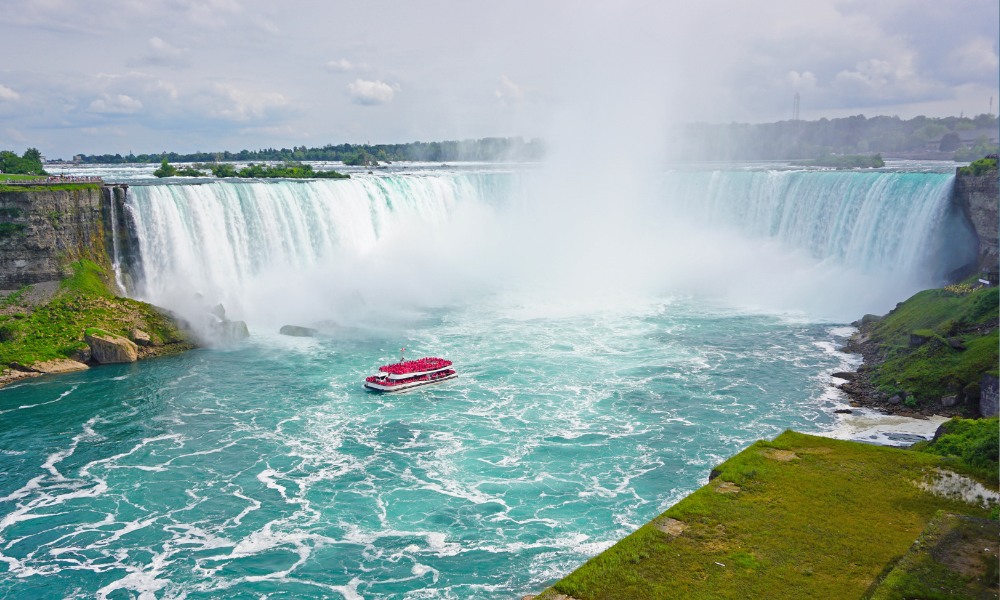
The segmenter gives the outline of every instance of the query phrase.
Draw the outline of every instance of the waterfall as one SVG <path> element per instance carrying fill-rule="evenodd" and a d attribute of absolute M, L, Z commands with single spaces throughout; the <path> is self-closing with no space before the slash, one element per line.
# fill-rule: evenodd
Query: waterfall
<path fill-rule="evenodd" d="M 737 229 L 757 238 L 775 239 L 790 247 L 804 250 L 817 259 L 834 261 L 873 273 L 892 271 L 938 279 L 969 261 L 972 248 L 951 230 L 962 225 L 958 212 L 949 202 L 954 177 L 948 174 L 928 173 L 804 171 L 771 170 L 767 171 L 717 171 L 673 172 L 667 178 L 666 185 L 675 207 L 706 222 Z"/>
<path fill-rule="evenodd" d="M 228 308 L 239 304 L 247 290 L 259 277 L 290 277 L 295 274 L 322 278 L 327 268 L 339 262 L 355 261 L 371 252 L 382 238 L 414 228 L 441 227 L 461 204 L 491 205 L 506 196 L 508 176 L 500 175 L 456 175 L 452 174 L 357 178 L 337 181 L 326 180 L 255 182 L 219 181 L 205 184 L 132 186 L 127 200 L 137 239 L 141 278 L 137 285 L 138 296 L 171 308 L 196 294 L 209 303 L 223 301 Z"/>
<path fill-rule="evenodd" d="M 115 283 L 119 292 L 123 294 L 126 293 L 126 287 L 124 283 L 121 262 L 121 253 L 119 237 L 119 222 L 117 212 L 117 208 L 116 187 L 109 188 L 110 200 L 112 251 L 111 264 L 114 274 Z"/>
<path fill-rule="evenodd" d="M 231 307 L 293 303 L 285 312 L 306 311 L 292 301 L 305 295 L 332 305 L 337 288 L 352 285 L 361 302 L 418 287 L 460 288 L 460 276 L 487 274 L 503 287 L 502 276 L 524 276 L 528 286 L 565 277 L 554 288 L 590 282 L 610 288 L 638 280 L 664 282 L 694 277 L 725 278 L 726 262 L 732 262 L 733 279 L 766 279 L 779 277 L 771 258 L 803 253 L 813 263 L 853 273 L 883 287 L 878 302 L 933 285 L 975 256 L 974 240 L 950 203 L 952 175 L 931 173 L 734 170 L 669 171 L 656 178 L 654 196 L 630 204 L 630 198 L 564 198 L 551 210 L 559 189 L 540 172 L 470 174 L 429 170 L 412 174 L 361 176 L 342 181 L 216 181 L 202 184 L 131 186 L 126 203 L 138 245 L 137 294 L 144 299 L 175 309 L 191 296 Z M 812 272 L 813 281 L 803 282 L 799 263 L 783 269 L 813 296 L 826 275 Z M 601 212 L 587 222 L 587 231 L 574 233 L 573 211 L 585 213 L 596 209 Z M 746 257 L 766 243 L 769 254 L 754 264 Z M 391 258 L 380 262 L 368 259 L 389 247 Z M 462 211 L 479 210 L 474 219 L 459 220 Z M 433 246 L 440 239 L 450 240 L 450 246 Z M 433 279 L 448 271 L 451 281 Z M 716 254 L 712 260 L 703 258 L 707 250 Z M 609 195 L 604 184 L 598 194 Z"/>

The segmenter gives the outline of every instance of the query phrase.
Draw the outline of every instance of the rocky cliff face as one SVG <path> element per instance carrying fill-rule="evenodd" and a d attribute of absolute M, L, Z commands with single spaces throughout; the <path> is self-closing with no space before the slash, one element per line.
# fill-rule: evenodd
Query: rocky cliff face
<path fill-rule="evenodd" d="M 64 190 L 25 187 L 24 191 L 0 191 L 0 289 L 13 289 L 26 284 L 57 280 L 72 274 L 66 271 L 68 263 L 86 258 L 110 270 L 112 228 L 123 229 L 122 210 L 116 210 L 117 223 L 112 220 L 112 201 L 120 209 L 128 186 L 115 185 Z"/>
<path fill-rule="evenodd" d="M 972 225 L 978 238 L 979 246 L 978 270 L 996 272 L 1000 258 L 998 250 L 998 200 L 1000 196 L 996 171 L 985 175 L 976 176 L 956 174 L 953 202 L 960 207 Z"/>

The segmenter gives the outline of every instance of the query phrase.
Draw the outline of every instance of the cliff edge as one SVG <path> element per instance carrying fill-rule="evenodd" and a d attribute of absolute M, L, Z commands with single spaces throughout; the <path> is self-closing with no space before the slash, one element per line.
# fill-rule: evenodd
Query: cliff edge
<path fill-rule="evenodd" d="M 977 237 L 979 245 L 977 268 L 979 272 L 996 274 L 1000 260 L 1000 251 L 998 251 L 998 224 L 1000 220 L 998 213 L 998 203 L 1000 203 L 1000 181 L 994 157 L 991 167 L 969 173 L 965 167 L 957 169 L 952 199 L 954 204 L 961 209 L 972 226 Z"/>
<path fill-rule="evenodd" d="M 81 184 L 0 186 L 0 366 L 0 386 L 27 377 L 85 369 L 98 364 L 132 361 L 194 348 L 193 337 L 174 316 L 151 305 L 117 295 L 110 256 L 126 228 L 122 219 L 126 185 Z"/>

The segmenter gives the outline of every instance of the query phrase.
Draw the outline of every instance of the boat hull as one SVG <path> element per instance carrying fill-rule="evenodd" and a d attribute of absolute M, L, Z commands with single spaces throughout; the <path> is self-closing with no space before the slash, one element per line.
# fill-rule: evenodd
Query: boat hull
<path fill-rule="evenodd" d="M 429 380 L 400 383 L 389 386 L 385 386 L 377 383 L 365 382 L 363 387 L 371 391 L 382 393 L 396 393 L 424 386 L 440 383 L 457 377 L 457 372 L 452 374 Z"/>

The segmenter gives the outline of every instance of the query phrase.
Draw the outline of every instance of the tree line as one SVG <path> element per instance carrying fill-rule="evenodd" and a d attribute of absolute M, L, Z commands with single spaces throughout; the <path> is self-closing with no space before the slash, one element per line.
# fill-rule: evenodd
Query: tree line
<path fill-rule="evenodd" d="M 318 148 L 308 148 L 304 145 L 291 148 L 230 151 L 186 153 L 164 152 L 156 154 L 126 154 L 77 155 L 74 160 L 84 163 L 119 164 L 130 163 L 158 163 L 165 159 L 172 163 L 183 162 L 205 163 L 229 161 L 236 162 L 261 161 L 292 162 L 309 161 L 341 161 L 346 164 L 363 166 L 396 161 L 442 162 L 451 161 L 528 161 L 539 160 L 544 155 L 544 146 L 541 140 L 535 139 L 527 141 L 519 137 L 509 138 L 486 138 L 471 140 L 435 142 L 415 142 L 400 144 L 357 145 L 353 144 L 326 145 Z"/>
<path fill-rule="evenodd" d="M 311 165 L 294 162 L 287 162 L 282 165 L 272 165 L 251 163 L 239 170 L 231 163 L 196 164 L 181 168 L 171 165 L 167 159 L 162 159 L 160 167 L 154 171 L 153 175 L 159 178 L 170 177 L 201 177 L 211 175 L 218 178 L 291 178 L 295 179 L 308 178 L 349 179 L 350 175 L 331 170 L 325 171 L 315 171 Z"/>
<path fill-rule="evenodd" d="M 837 154 L 938 155 L 965 161 L 997 152 L 996 135 L 998 125 L 997 116 L 982 114 L 975 117 L 956 117 L 934 118 L 920 116 L 906 120 L 893 116 L 879 116 L 867 118 L 863 115 L 813 121 L 787 121 L 759 124 L 711 124 L 705 123 L 685 124 L 672 132 L 679 154 L 673 158 L 697 160 L 775 160 L 812 159 Z"/>

